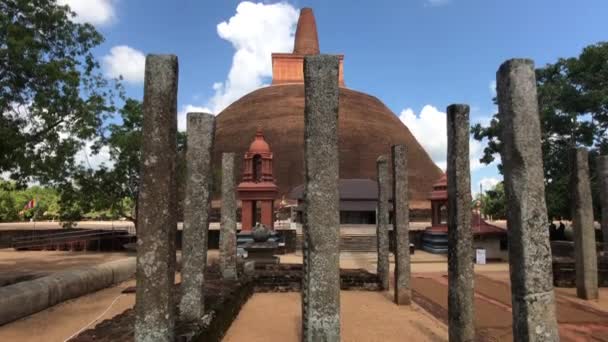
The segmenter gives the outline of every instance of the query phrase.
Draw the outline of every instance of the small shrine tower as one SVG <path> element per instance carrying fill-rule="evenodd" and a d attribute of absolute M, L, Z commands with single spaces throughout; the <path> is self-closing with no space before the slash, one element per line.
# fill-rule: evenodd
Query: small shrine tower
<path fill-rule="evenodd" d="M 430 194 L 429 198 L 431 202 L 432 223 L 431 225 L 432 227 L 443 226 L 447 226 L 447 221 L 442 220 L 447 218 L 447 204 L 448 200 L 447 189 L 447 177 L 445 172 L 440 178 L 433 186 L 433 190 Z"/>
<path fill-rule="evenodd" d="M 254 141 L 250 145 L 249 150 L 244 154 L 242 181 L 237 188 L 238 196 L 241 201 L 242 212 L 241 216 L 242 226 L 242 230 L 251 230 L 256 221 L 258 221 L 258 205 L 260 210 L 259 222 L 268 227 L 273 228 L 274 218 L 274 202 L 278 195 L 278 187 L 273 176 L 273 155 L 269 145 L 265 140 L 261 129 L 258 127 Z"/>

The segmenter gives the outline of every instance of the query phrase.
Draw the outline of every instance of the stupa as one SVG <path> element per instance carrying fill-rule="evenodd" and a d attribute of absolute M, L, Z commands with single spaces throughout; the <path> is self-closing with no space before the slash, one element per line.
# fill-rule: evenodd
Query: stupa
<path fill-rule="evenodd" d="M 217 116 L 214 158 L 215 165 L 221 165 L 221 152 L 234 152 L 241 156 L 248 151 L 251 137 L 259 127 L 263 127 L 265 140 L 273 146 L 273 173 L 278 189 L 278 198 L 288 194 L 292 189 L 304 182 L 304 96 L 303 63 L 304 56 L 318 54 L 320 50 L 316 24 L 312 9 L 303 7 L 300 14 L 295 36 L 293 53 L 272 53 L 273 76 L 271 85 L 256 90 L 244 96 L 225 109 Z M 433 185 L 443 173 L 433 162 L 409 130 L 390 109 L 375 97 L 346 87 L 343 64 L 344 56 L 340 56 L 339 133 L 340 179 L 376 179 L 376 158 L 382 154 L 390 154 L 390 146 L 396 144 L 406 144 L 408 151 L 408 175 L 410 194 L 410 205 L 412 209 L 420 208 L 429 211 L 430 207 L 427 197 Z M 243 169 L 240 157 L 237 162 L 238 171 Z"/>

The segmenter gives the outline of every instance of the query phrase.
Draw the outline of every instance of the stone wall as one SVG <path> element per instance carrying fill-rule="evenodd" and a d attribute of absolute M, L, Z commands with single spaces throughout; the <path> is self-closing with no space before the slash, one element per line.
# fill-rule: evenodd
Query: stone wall
<path fill-rule="evenodd" d="M 554 279 L 554 286 L 572 288 L 576 287 L 576 280 L 575 263 L 574 258 L 566 257 L 554 257 L 552 266 Z M 605 257 L 598 257 L 598 287 L 608 287 L 608 257 L 604 256 Z"/>

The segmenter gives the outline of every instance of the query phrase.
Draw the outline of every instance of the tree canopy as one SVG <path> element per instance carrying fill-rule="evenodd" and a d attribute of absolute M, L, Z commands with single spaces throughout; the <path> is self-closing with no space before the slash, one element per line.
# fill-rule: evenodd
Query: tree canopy
<path fill-rule="evenodd" d="M 568 188 L 570 172 L 570 150 L 574 147 L 587 147 L 590 152 L 590 171 L 593 183 L 595 183 L 595 156 L 608 153 L 608 43 L 602 42 L 585 48 L 578 57 L 562 58 L 553 64 L 549 64 L 536 70 L 538 97 L 542 134 L 542 145 L 548 213 L 550 218 L 570 218 L 570 192 Z M 488 126 L 474 125 L 472 129 L 473 138 L 480 140 L 488 139 L 481 162 L 488 164 L 494 161 L 501 148 L 501 124 L 496 113 Z M 597 187 L 593 186 L 595 199 L 597 198 Z M 595 200 L 596 206 L 600 204 Z"/>
<path fill-rule="evenodd" d="M 55 0 L 1 0 L 0 5 L 0 115 L 0 172 L 10 172 L 12 178 L 22 183 L 34 179 L 44 183 L 48 183 L 67 178 L 75 162 L 74 156 L 87 140 L 92 140 L 99 136 L 105 119 L 114 111 L 113 100 L 117 85 L 104 78 L 92 50 L 103 41 L 103 37 L 92 25 L 76 23 L 71 20 L 75 14 L 66 6 L 59 6 Z"/>

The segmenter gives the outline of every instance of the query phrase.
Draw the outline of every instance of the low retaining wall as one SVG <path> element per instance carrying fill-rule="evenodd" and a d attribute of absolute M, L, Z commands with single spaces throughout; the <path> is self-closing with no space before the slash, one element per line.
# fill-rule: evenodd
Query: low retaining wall
<path fill-rule="evenodd" d="M 76 228 L 72 229 L 57 228 L 59 229 L 37 229 L 39 230 L 31 229 L 6 229 L 0 230 L 0 248 L 8 248 L 12 246 L 13 238 L 30 237 L 41 235 L 45 235 L 49 234 L 70 232 L 85 231 L 89 229 Z"/>
<path fill-rule="evenodd" d="M 564 257 L 553 257 L 552 265 L 554 281 L 554 286 L 572 288 L 576 287 L 576 277 L 575 262 L 574 258 Z M 598 287 L 608 287 L 608 256 L 603 257 L 598 257 Z"/>
<path fill-rule="evenodd" d="M 18 283 L 0 288 L 0 325 L 7 323 L 43 310 L 61 302 L 100 290 L 129 279 L 134 276 L 136 267 L 135 256 L 130 258 L 118 260 L 90 267 L 76 269 L 57 273 L 33 280 Z"/>

